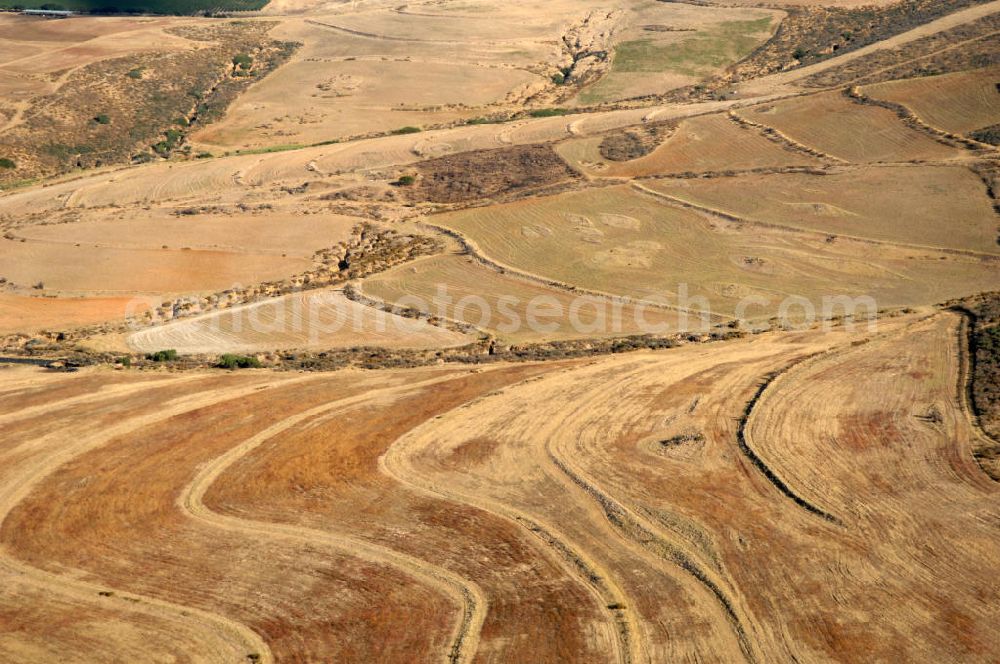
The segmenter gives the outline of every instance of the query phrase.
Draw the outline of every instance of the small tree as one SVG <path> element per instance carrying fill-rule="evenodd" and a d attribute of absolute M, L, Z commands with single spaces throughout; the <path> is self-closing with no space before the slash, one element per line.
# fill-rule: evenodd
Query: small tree
<path fill-rule="evenodd" d="M 0 168 L 7 169 L 16 169 L 16 163 L 12 160 L 8 158 L 0 158 Z"/>
<path fill-rule="evenodd" d="M 147 354 L 146 359 L 156 362 L 167 362 L 176 360 L 178 356 L 177 351 L 173 349 L 155 351 L 154 353 Z"/>

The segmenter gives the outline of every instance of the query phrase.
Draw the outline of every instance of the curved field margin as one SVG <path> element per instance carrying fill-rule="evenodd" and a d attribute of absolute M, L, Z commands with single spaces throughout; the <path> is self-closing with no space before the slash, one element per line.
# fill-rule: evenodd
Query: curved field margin
<path fill-rule="evenodd" d="M 366 346 L 378 346 L 394 348 L 423 348 L 457 346 L 473 341 L 471 337 L 417 320 L 383 312 L 347 299 L 342 293 L 334 291 L 314 291 L 294 294 L 176 321 L 132 333 L 125 341 L 131 349 L 141 352 L 151 352 L 169 347 L 183 354 L 201 354 L 263 351 L 286 348 L 336 348 Z"/>

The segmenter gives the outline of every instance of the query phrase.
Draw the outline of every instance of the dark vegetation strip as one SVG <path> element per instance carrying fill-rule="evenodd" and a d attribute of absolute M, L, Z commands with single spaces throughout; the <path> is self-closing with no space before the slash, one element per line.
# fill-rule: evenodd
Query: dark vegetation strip
<path fill-rule="evenodd" d="M 771 39 L 733 69 L 737 72 L 753 72 L 756 76 L 781 70 L 791 65 L 804 66 L 859 49 L 908 31 L 952 13 L 982 3 L 987 0 L 904 0 L 886 7 L 866 6 L 852 8 L 836 7 L 808 7 L 784 8 L 788 15 Z"/>
<path fill-rule="evenodd" d="M 839 519 L 809 502 L 794 492 L 755 452 L 750 446 L 747 440 L 746 431 L 747 424 L 752 413 L 760 399 L 773 381 L 800 362 L 809 358 L 803 358 L 778 371 L 767 374 L 753 396 L 747 404 L 739 421 L 737 432 L 737 439 L 740 450 L 763 475 L 782 493 L 798 505 L 809 512 L 837 525 L 843 525 Z"/>

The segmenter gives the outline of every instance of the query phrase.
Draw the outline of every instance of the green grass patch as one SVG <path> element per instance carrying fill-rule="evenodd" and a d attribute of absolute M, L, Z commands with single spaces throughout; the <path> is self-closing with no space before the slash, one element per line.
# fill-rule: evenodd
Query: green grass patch
<path fill-rule="evenodd" d="M 283 144 L 281 145 L 269 146 L 258 148 L 253 148 L 241 150 L 236 150 L 235 154 L 243 155 L 262 154 L 281 152 L 300 149 L 311 146 L 303 144 Z"/>
<path fill-rule="evenodd" d="M 722 22 L 711 30 L 698 32 L 693 36 L 678 43 L 657 42 L 652 40 L 640 40 L 624 42 L 617 46 L 611 72 L 633 73 L 640 72 L 650 73 L 675 72 L 693 76 L 702 76 L 747 56 L 760 41 L 759 34 L 769 32 L 771 17 L 766 17 L 755 20 Z"/>
<path fill-rule="evenodd" d="M 569 110 L 562 108 L 546 108 L 544 109 L 536 109 L 529 112 L 529 115 L 534 118 L 554 117 L 568 115 Z"/>

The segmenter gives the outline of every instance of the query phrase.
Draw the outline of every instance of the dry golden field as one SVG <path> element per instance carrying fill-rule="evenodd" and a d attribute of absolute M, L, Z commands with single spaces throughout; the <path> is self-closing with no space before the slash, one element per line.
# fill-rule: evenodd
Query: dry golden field
<path fill-rule="evenodd" d="M 221 16 L 79 16 L 54 20 L 0 12 L 0 662 L 208 663 L 339 662 L 551 663 L 995 662 L 1000 654 L 1000 439 L 1000 152 L 1000 56 L 984 47 L 1000 17 L 1000 0 L 806 0 L 710 2 L 500 0 L 272 0 L 262 11 Z"/>
<path fill-rule="evenodd" d="M 989 68 L 981 70 L 966 71 L 938 76 L 889 82 L 865 87 L 865 93 L 876 98 L 902 104 L 910 109 L 928 124 L 953 133 L 963 134 L 995 124 L 1000 120 L 1000 94 L 996 87 L 1000 74 L 998 68 Z"/>

